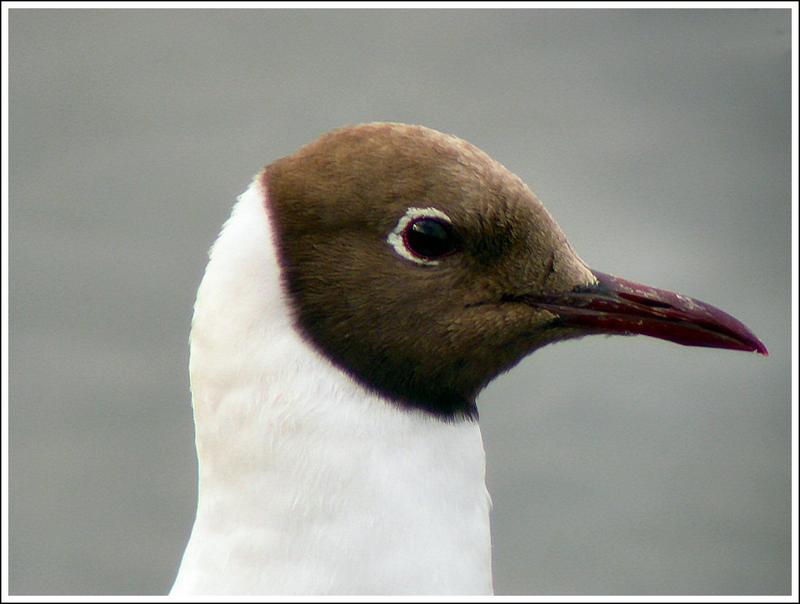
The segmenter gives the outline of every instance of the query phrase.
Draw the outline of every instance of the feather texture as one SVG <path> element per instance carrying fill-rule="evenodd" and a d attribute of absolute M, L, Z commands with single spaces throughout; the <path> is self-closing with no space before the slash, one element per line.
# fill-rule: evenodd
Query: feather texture
<path fill-rule="evenodd" d="M 197 517 L 171 594 L 487 594 L 492 592 L 489 515 L 490 501 L 485 486 L 485 458 L 479 427 L 476 421 L 446 422 L 420 410 L 402 408 L 365 389 L 319 354 L 296 330 L 285 295 L 262 187 L 258 178 L 240 198 L 211 251 L 209 264 L 199 289 L 192 323 L 190 367 L 199 469 Z"/>

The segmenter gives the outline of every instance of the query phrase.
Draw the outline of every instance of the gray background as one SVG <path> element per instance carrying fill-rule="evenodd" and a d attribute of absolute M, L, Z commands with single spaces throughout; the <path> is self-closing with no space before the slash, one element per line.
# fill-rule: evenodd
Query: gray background
<path fill-rule="evenodd" d="M 259 168 L 336 126 L 378 119 L 419 123 L 461 136 L 480 146 L 532 185 L 590 266 L 703 299 L 739 317 L 766 342 L 771 357 L 679 346 L 645 338 L 590 338 L 541 350 L 492 384 L 479 399 L 493 500 L 494 566 L 498 594 L 780 594 L 790 589 L 790 14 L 788 10 L 327 11 L 10 10 L 10 589 L 12 593 L 161 594 L 169 589 L 191 525 L 195 500 L 195 465 L 187 365 L 187 340 L 194 294 L 204 269 L 207 250 L 237 196 Z"/>

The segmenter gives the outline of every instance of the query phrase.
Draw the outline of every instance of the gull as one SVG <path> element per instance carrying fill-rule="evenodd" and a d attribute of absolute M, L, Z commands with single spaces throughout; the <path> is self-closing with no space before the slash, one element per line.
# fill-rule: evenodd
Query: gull
<path fill-rule="evenodd" d="M 198 502 L 194 525 L 171 594 L 176 595 L 379 595 L 492 594 L 490 500 L 485 484 L 485 457 L 478 419 L 477 395 L 492 379 L 544 345 L 593 334 L 646 335 L 687 345 L 767 353 L 765 346 L 739 321 L 706 303 L 590 269 L 578 256 L 555 221 L 523 181 L 467 141 L 424 127 L 393 123 L 373 123 L 337 129 L 263 169 L 239 199 L 209 254 L 210 260 L 197 294 L 190 340 L 190 371 L 198 464 Z"/>

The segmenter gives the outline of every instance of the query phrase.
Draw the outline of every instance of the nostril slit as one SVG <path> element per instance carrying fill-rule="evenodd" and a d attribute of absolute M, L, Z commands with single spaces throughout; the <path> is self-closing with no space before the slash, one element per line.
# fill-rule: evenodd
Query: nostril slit
<path fill-rule="evenodd" d="M 630 301 L 643 305 L 655 308 L 662 308 L 667 309 L 672 307 L 670 304 L 644 297 L 631 294 L 623 293 L 619 293 L 619 296 Z"/>

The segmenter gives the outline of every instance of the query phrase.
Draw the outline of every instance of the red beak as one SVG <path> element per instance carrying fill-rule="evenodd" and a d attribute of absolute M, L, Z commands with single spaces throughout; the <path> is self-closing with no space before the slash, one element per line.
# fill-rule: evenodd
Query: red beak
<path fill-rule="evenodd" d="M 689 346 L 711 347 L 755 352 L 768 357 L 767 348 L 748 328 L 732 316 L 706 303 L 675 293 L 650 287 L 592 270 L 598 282 L 596 285 L 580 287 L 568 293 L 527 298 L 526 302 L 549 311 L 557 316 L 557 323 L 566 327 L 577 327 L 589 334 L 647 335 Z"/>

